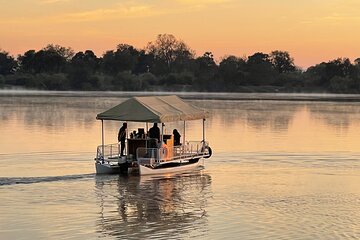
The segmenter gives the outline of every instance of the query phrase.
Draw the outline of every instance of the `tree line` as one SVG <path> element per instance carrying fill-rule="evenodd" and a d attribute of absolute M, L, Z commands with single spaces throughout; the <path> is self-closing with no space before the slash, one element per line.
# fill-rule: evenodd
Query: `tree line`
<path fill-rule="evenodd" d="M 250 92 L 315 92 L 360 93 L 360 58 L 356 59 L 353 64 L 348 58 L 340 58 L 327 62 L 323 62 L 310 67 L 304 71 L 294 65 L 294 60 L 287 51 L 274 51 L 267 53 L 258 52 L 248 57 L 226 56 L 218 63 L 214 60 L 213 54 L 209 51 L 200 56 L 195 56 L 195 52 L 185 43 L 170 34 L 160 34 L 142 50 L 127 44 L 119 44 L 116 49 L 107 51 L 100 57 L 96 56 L 92 50 L 81 51 L 76 53 L 70 48 L 51 44 L 38 51 L 29 50 L 15 58 L 5 51 L 0 49 L 0 87 L 16 86 L 32 89 L 57 90 L 94 90 L 127 91 L 197 91 Z"/>

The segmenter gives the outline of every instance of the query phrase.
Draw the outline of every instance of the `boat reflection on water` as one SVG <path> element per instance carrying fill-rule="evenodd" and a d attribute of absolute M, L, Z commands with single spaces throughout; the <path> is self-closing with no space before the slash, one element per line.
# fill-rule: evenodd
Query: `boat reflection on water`
<path fill-rule="evenodd" d="M 134 176 L 128 177 L 113 175 L 96 176 L 96 191 L 99 208 L 99 218 L 97 222 L 99 236 L 114 236 L 129 239 L 149 238 L 166 239 L 173 237 L 179 238 L 198 237 L 204 236 L 208 232 L 207 217 L 207 200 L 212 197 L 211 184 L 211 177 L 200 170 L 191 173 L 174 175 L 143 177 Z"/>

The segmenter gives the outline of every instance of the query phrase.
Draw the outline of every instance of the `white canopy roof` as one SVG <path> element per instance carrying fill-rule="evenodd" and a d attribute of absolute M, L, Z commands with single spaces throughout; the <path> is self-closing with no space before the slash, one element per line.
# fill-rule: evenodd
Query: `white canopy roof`
<path fill-rule="evenodd" d="M 201 119 L 205 119 L 208 115 L 207 111 L 204 110 L 191 105 L 185 102 L 180 98 L 174 95 L 170 96 L 159 96 L 137 97 L 133 97 L 118 105 L 108 110 L 97 115 L 97 119 L 104 120 L 130 121 L 137 122 L 158 122 L 156 123 L 164 122 L 181 121 Z"/>

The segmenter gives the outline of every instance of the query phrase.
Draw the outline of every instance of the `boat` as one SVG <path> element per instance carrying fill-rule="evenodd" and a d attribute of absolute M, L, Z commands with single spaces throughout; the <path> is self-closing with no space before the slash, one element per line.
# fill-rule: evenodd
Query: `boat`
<path fill-rule="evenodd" d="M 101 113 L 97 114 L 96 119 L 101 120 L 102 138 L 102 144 L 97 147 L 97 151 L 95 159 L 96 174 L 131 173 L 136 173 L 143 175 L 165 174 L 185 171 L 189 171 L 203 165 L 204 159 L 209 158 L 212 154 L 212 150 L 205 138 L 205 122 L 208 115 L 207 111 L 194 106 L 184 101 L 176 95 L 168 96 L 148 96 L 132 97 L 117 105 Z M 136 131 L 130 133 L 130 137 L 127 130 L 126 137 L 125 154 L 121 155 L 121 148 L 120 143 L 105 144 L 104 133 L 104 121 L 115 121 L 144 123 L 146 128 L 139 128 L 138 134 Z M 197 141 L 188 141 L 186 138 L 186 122 L 196 120 L 202 120 L 202 139 Z M 182 142 L 174 144 L 174 136 L 164 133 L 165 122 L 183 122 L 183 131 Z M 148 128 L 148 124 L 160 124 L 160 134 L 159 139 L 150 138 Z"/>

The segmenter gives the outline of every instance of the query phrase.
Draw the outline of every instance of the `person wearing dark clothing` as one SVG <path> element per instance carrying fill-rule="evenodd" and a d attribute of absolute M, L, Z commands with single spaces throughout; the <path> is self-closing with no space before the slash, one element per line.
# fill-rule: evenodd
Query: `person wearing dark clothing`
<path fill-rule="evenodd" d="M 181 135 L 179 133 L 176 128 L 175 130 L 174 128 L 173 132 L 174 140 L 174 146 L 178 146 L 181 145 L 180 140 Z"/>
<path fill-rule="evenodd" d="M 125 145 L 126 135 L 127 123 L 123 123 L 123 126 L 119 129 L 118 138 L 118 142 L 122 143 L 121 144 L 121 156 L 125 155 L 122 153 L 124 153 Z"/>
<path fill-rule="evenodd" d="M 159 142 L 160 140 L 160 130 L 158 126 L 157 127 L 157 123 L 154 123 L 153 127 L 149 129 L 149 137 L 152 138 L 156 138 Z"/>

